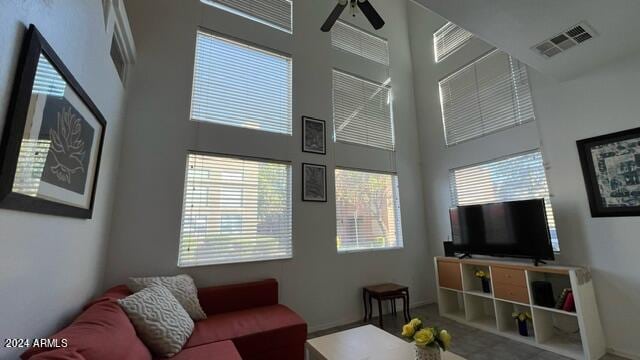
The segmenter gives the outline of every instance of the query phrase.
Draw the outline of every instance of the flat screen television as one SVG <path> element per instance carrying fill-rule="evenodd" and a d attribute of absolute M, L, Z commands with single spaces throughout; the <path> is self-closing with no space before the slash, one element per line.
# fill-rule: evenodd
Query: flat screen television
<path fill-rule="evenodd" d="M 538 260 L 554 260 L 554 255 L 549 228 L 546 216 L 544 199 L 535 199 L 533 200 L 515 201 L 477 205 L 461 206 L 450 209 L 450 214 L 454 251 L 461 253 L 508 257 L 517 257 L 530 258 Z"/>

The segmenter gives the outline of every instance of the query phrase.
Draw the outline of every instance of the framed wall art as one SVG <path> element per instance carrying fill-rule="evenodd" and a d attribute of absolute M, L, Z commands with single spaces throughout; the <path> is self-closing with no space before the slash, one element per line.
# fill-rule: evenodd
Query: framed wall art
<path fill-rule="evenodd" d="M 592 217 L 640 216 L 640 128 L 637 128 L 578 141 L 577 142 L 578 149 Z"/>
<path fill-rule="evenodd" d="M 305 152 L 320 154 L 326 154 L 326 122 L 323 120 L 315 119 L 307 116 L 303 116 L 303 146 L 302 151 Z"/>
<path fill-rule="evenodd" d="M 327 166 L 304 163 L 302 165 L 303 193 L 302 201 L 321 202 L 327 202 L 326 167 Z"/>
<path fill-rule="evenodd" d="M 0 207 L 24 211 L 80 218 L 91 218 L 93 208 L 101 154 L 106 126 L 106 121 L 95 105 L 35 26 L 31 25 L 28 29 L 20 56 L 12 95 L 0 148 Z"/>

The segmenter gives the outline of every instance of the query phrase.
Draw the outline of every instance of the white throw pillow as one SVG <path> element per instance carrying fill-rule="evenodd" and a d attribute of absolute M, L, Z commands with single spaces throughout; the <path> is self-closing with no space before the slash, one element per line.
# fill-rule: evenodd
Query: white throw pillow
<path fill-rule="evenodd" d="M 185 310 L 166 287 L 153 285 L 118 301 L 119 304 L 127 314 L 134 326 L 138 335 L 143 342 L 154 354 L 164 357 L 169 357 L 178 354 L 194 330 L 194 323 Z"/>
<path fill-rule="evenodd" d="M 197 289 L 193 280 L 189 275 L 183 274 L 182 275 L 162 277 L 150 277 L 130 278 L 127 286 L 134 293 L 152 285 L 160 285 L 165 287 L 171 292 L 193 320 L 201 320 L 206 319 L 206 315 L 199 302 L 197 294 Z"/>

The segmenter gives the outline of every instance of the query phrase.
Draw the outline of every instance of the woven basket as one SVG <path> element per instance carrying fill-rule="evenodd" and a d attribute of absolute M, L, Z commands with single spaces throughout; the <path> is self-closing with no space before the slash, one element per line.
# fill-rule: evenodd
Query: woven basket
<path fill-rule="evenodd" d="M 441 353 L 439 348 L 437 347 L 433 347 L 429 346 L 425 347 L 415 346 L 415 360 L 441 360 Z"/>

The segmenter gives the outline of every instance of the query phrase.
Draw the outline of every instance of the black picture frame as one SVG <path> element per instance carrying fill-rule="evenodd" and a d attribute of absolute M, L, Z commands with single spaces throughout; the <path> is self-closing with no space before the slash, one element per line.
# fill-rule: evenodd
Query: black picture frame
<path fill-rule="evenodd" d="M 327 202 L 327 185 L 326 166 L 318 164 L 302 163 L 302 200 L 308 202 Z M 320 174 L 316 173 L 312 174 L 311 169 L 321 170 Z M 315 178 L 309 178 L 309 175 L 313 175 Z M 318 184 L 318 181 L 322 181 L 322 184 Z M 317 194 L 321 190 L 321 195 Z M 316 196 L 312 193 L 316 191 Z M 320 176 L 320 179 L 316 178 Z"/>
<path fill-rule="evenodd" d="M 103 145 L 106 132 L 106 120 L 92 101 L 50 45 L 32 23 L 27 30 L 19 58 L 16 75 L 0 147 L 0 207 L 9 209 L 53 215 L 88 219 L 92 217 Z M 36 155 L 41 162 L 35 193 L 15 192 L 14 185 L 19 164 L 35 167 Z M 54 93 L 53 87 L 33 92 L 38 65 L 51 71 L 58 82 L 58 93 Z M 42 148 L 43 134 L 48 128 L 51 138 L 47 146 Z M 57 132 L 52 132 L 52 110 L 57 116 Z M 48 166 L 51 152 L 57 163 L 56 170 Z M 36 138 L 24 139 L 27 123 L 29 135 L 33 137 L 33 131 L 38 131 Z M 33 158 L 25 157 L 20 164 L 20 154 L 33 154 Z M 63 161 L 71 159 L 76 162 L 68 167 Z M 68 182 L 68 188 L 56 187 L 64 181 Z M 48 187 L 50 193 L 42 195 L 44 184 Z M 40 105 L 42 114 L 38 114 L 29 108 L 39 109 Z M 53 179 L 58 178 L 58 183 L 46 179 Z M 19 174 L 29 174 L 30 169 Z M 68 193 L 74 196 L 67 198 Z"/>
<path fill-rule="evenodd" d="M 591 213 L 592 217 L 611 217 L 640 216 L 640 127 L 577 141 L 577 145 Z M 611 174 L 612 167 L 615 166 L 616 173 Z M 616 206 L 615 202 L 627 204 Z M 608 195 L 602 191 L 611 191 Z M 606 200 L 610 200 L 614 204 L 609 204 Z M 593 158 L 596 153 L 599 158 Z"/>
<path fill-rule="evenodd" d="M 326 121 L 307 116 L 302 116 L 302 150 L 303 152 L 319 154 L 326 155 Z M 316 126 L 321 125 L 321 135 L 309 133 L 312 131 L 317 131 L 317 129 L 312 129 L 312 126 Z M 319 135 L 322 138 L 321 143 L 322 144 L 320 150 L 319 147 L 320 145 L 318 139 Z"/>

